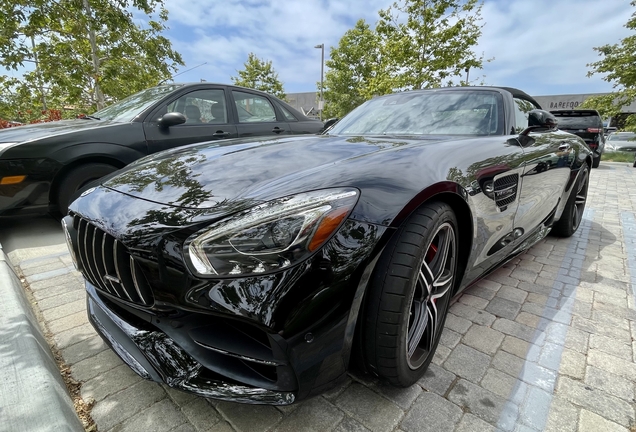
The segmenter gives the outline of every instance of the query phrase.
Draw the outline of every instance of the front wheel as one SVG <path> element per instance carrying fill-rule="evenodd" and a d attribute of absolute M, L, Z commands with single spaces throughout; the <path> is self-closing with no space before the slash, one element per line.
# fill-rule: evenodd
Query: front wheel
<path fill-rule="evenodd" d="M 598 157 L 593 158 L 592 167 L 593 168 L 598 168 L 600 164 L 602 156 L 603 155 L 599 155 Z"/>
<path fill-rule="evenodd" d="M 450 206 L 440 201 L 426 204 L 416 211 L 395 235 L 388 245 L 379 261 L 370 286 L 366 303 L 363 336 L 365 358 L 368 368 L 393 385 L 407 387 L 418 381 L 425 373 L 433 357 L 441 336 L 456 279 L 457 257 L 457 220 Z"/>
<path fill-rule="evenodd" d="M 572 188 L 562 215 L 558 222 L 555 223 L 552 229 L 552 233 L 561 237 L 568 237 L 572 236 L 579 226 L 582 219 L 586 204 L 589 181 L 589 171 L 587 163 L 580 168 L 579 176 L 576 183 Z"/>
<path fill-rule="evenodd" d="M 66 215 L 72 199 L 76 192 L 89 183 L 115 171 L 119 169 L 111 165 L 100 163 L 89 163 L 77 167 L 68 172 L 61 180 L 57 189 L 57 197 L 53 200 L 57 205 L 59 211 L 62 215 Z"/>

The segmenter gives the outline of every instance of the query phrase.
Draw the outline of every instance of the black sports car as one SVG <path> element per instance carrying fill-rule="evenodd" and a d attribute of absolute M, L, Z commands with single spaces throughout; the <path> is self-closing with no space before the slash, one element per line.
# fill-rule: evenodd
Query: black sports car
<path fill-rule="evenodd" d="M 71 251 L 86 280 L 89 320 L 117 354 L 141 376 L 205 396 L 250 403 L 288 404 L 317 394 L 338 384 L 355 358 L 370 372 L 398 386 L 409 386 L 423 375 L 435 352 L 451 299 L 479 279 L 546 236 L 550 230 L 561 236 L 571 236 L 579 226 L 585 206 L 592 155 L 581 138 L 556 129 L 556 120 L 525 93 L 510 88 L 464 87 L 405 92 L 372 99 L 345 117 L 327 133 L 319 136 L 239 140 L 223 148 L 212 142 L 165 152 L 140 160 L 83 193 L 73 204 L 63 223 Z"/>
<path fill-rule="evenodd" d="M 93 114 L 80 119 L 30 125 L 0 130 L 0 216 L 57 210 L 66 215 L 68 205 L 75 192 L 90 182 L 123 167 L 129 163 L 149 154 L 187 144 L 212 140 L 242 137 L 319 133 L 323 128 L 323 122 L 308 118 L 284 102 L 266 93 L 240 87 L 208 83 L 168 84 L 147 89 Z"/>

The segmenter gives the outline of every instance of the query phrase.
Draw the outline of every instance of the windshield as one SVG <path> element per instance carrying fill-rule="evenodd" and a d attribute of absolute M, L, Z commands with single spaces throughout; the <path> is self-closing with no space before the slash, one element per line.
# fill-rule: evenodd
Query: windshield
<path fill-rule="evenodd" d="M 561 129 L 577 129 L 598 128 L 602 128 L 602 123 L 600 117 L 596 115 L 567 116 L 558 116 L 557 114 L 558 126 Z"/>
<path fill-rule="evenodd" d="M 182 86 L 180 85 L 164 85 L 147 89 L 126 98 L 92 114 L 93 117 L 97 117 L 101 120 L 109 120 L 123 122 L 127 122 L 131 121 L 144 110 L 161 99 L 169 93 Z"/>
<path fill-rule="evenodd" d="M 608 138 L 608 140 L 613 141 L 629 141 L 636 140 L 636 133 L 630 132 L 622 132 L 618 133 L 615 133 L 611 134 Z"/>
<path fill-rule="evenodd" d="M 345 117 L 330 130 L 329 134 L 352 135 L 484 135 L 503 134 L 502 96 L 498 93 L 487 91 L 415 91 L 395 94 L 370 100 L 353 111 Z"/>

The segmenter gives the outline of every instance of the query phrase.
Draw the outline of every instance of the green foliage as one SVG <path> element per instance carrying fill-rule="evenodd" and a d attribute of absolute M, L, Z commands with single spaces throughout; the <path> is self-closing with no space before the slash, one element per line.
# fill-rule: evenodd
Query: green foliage
<path fill-rule="evenodd" d="M 606 45 L 594 48 L 603 59 L 587 65 L 592 69 L 587 75 L 604 74 L 603 79 L 608 82 L 612 83 L 616 90 L 612 93 L 587 99 L 581 107 L 597 109 L 603 117 L 615 116 L 621 112 L 621 108 L 630 104 L 636 100 L 636 56 L 636 33 L 621 40 L 620 44 Z M 636 116 L 632 115 L 626 120 L 626 129 L 636 131 Z M 624 27 L 636 32 L 636 12 L 631 17 Z M 631 5 L 636 8 L 636 0 L 632 0 Z"/>
<path fill-rule="evenodd" d="M 473 50 L 482 32 L 481 4 L 476 0 L 400 0 L 385 10 L 379 10 L 379 20 L 374 30 L 362 20 L 358 21 L 355 27 L 344 34 L 336 48 L 331 47 L 330 58 L 326 63 L 329 69 L 325 76 L 325 117 L 344 115 L 356 106 L 374 96 L 405 90 L 468 84 L 461 79 L 468 69 L 480 69 L 484 61 L 483 56 L 477 56 Z"/>
<path fill-rule="evenodd" d="M 278 75 L 272 67 L 272 62 L 258 59 L 253 53 L 249 53 L 247 61 L 244 63 L 245 69 L 238 71 L 238 77 L 231 77 L 232 81 L 236 85 L 263 91 L 273 95 L 285 101 L 286 94 L 285 94 L 282 82 L 278 79 Z"/>
<path fill-rule="evenodd" d="M 118 100 L 170 77 L 178 65 L 183 65 L 183 60 L 161 33 L 166 29 L 167 12 L 163 5 L 163 0 L 119 0 L 115 2 L 107 0 L 0 0 L 0 62 L 3 67 L 15 70 L 28 69 L 19 80 L 5 76 L 0 82 L 2 94 L 10 96 L 0 99 L 0 115 L 15 118 L 18 111 L 33 109 L 69 107 L 76 111 L 91 112 L 104 106 L 109 102 Z M 143 26 L 139 25 L 140 13 L 145 14 Z"/>

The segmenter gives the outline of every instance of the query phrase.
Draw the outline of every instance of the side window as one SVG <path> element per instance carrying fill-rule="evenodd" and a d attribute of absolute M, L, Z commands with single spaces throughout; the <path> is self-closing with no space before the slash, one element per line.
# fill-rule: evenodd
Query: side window
<path fill-rule="evenodd" d="M 297 121 L 297 118 L 284 107 L 281 105 L 279 105 L 279 107 L 283 113 L 284 116 L 287 121 Z"/>
<path fill-rule="evenodd" d="M 526 129 L 528 125 L 528 113 L 532 110 L 536 108 L 531 102 L 525 100 L 514 98 L 515 106 L 515 133 L 519 133 Z"/>
<path fill-rule="evenodd" d="M 182 96 L 178 99 L 167 105 L 167 112 L 179 112 L 186 116 L 186 124 L 222 124 L 227 123 L 227 111 L 225 101 L 224 91 L 219 89 L 213 90 L 197 90 Z"/>
<path fill-rule="evenodd" d="M 240 123 L 269 122 L 276 121 L 276 116 L 274 108 L 268 99 L 262 96 L 252 94 L 239 91 L 232 91 Z"/>

